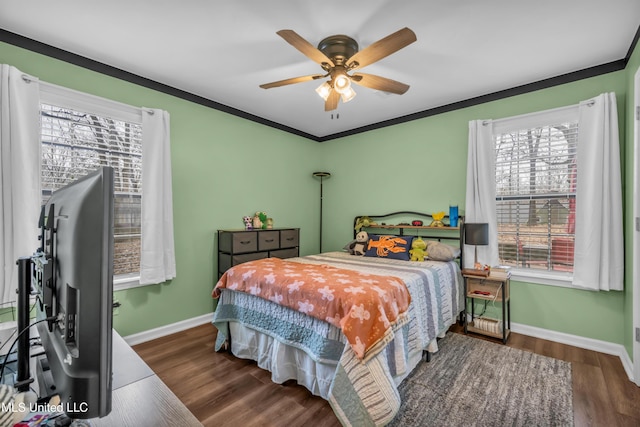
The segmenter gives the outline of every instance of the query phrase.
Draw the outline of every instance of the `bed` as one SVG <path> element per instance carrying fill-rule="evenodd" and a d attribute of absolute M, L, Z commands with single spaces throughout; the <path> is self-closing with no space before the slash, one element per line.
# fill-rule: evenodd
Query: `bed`
<path fill-rule="evenodd" d="M 273 382 L 280 383 L 293 379 L 316 395 L 326 399 L 343 425 L 374 426 L 388 424 L 399 410 L 400 402 L 397 386 L 423 359 L 425 352 L 437 352 L 437 341 L 457 319 L 463 308 L 463 286 L 458 261 L 460 240 L 450 228 L 436 236 L 424 236 L 431 247 L 451 253 L 442 260 L 411 261 L 399 249 L 389 250 L 389 238 L 409 252 L 413 234 L 433 231 L 430 227 L 386 225 L 379 221 L 405 216 L 427 218 L 431 216 L 412 212 L 397 212 L 389 215 L 366 217 L 374 220 L 375 227 L 365 228 L 369 233 L 368 256 L 351 255 L 348 243 L 344 250 L 282 260 L 271 258 L 236 265 L 223 274 L 212 293 L 218 302 L 212 323 L 218 328 L 216 350 L 228 349 L 237 357 L 255 360 L 260 367 L 270 371 Z M 451 238 L 457 241 L 457 248 L 440 241 Z"/>

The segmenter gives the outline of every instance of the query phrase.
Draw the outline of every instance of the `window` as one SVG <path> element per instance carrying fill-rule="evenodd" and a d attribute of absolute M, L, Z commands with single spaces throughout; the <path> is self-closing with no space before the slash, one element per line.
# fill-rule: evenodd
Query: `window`
<path fill-rule="evenodd" d="M 140 266 L 142 172 L 142 126 L 141 114 L 127 111 L 130 107 L 75 92 L 47 86 L 43 88 L 40 108 L 42 153 L 41 169 L 42 201 L 46 203 L 52 192 L 102 166 L 114 167 L 114 276 L 125 277 L 139 276 Z"/>
<path fill-rule="evenodd" d="M 496 211 L 498 234 L 498 254 L 501 263 L 525 269 L 572 273 L 573 269 L 573 256 L 575 225 L 575 198 L 576 192 L 578 123 L 577 106 L 559 111 L 554 110 L 535 115 L 501 120 L 495 124 L 493 136 L 495 145 Z"/>
<path fill-rule="evenodd" d="M 514 278 L 528 282 L 595 290 L 623 290 L 624 267 L 621 176 L 616 98 L 614 92 L 602 94 L 573 106 L 498 120 L 474 120 L 469 122 L 469 139 L 465 217 L 468 223 L 489 223 L 489 243 L 478 252 L 490 266 L 502 263 L 514 266 Z M 465 247 L 465 261 L 467 266 L 471 247 Z"/>

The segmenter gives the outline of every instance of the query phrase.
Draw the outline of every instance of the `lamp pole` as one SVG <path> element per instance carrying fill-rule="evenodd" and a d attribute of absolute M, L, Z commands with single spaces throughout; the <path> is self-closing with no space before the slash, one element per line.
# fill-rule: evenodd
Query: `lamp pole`
<path fill-rule="evenodd" d="M 319 252 L 322 253 L 322 240 L 323 234 L 322 230 L 323 226 L 323 178 L 328 178 L 332 175 L 328 172 L 314 172 L 312 176 L 320 178 L 320 224 L 319 231 L 320 229 L 319 240 Z"/>

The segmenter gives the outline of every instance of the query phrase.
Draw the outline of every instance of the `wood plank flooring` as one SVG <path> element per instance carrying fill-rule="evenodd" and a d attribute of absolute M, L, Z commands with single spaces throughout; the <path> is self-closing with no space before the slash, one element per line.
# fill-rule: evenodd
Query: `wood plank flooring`
<path fill-rule="evenodd" d="M 133 348 L 205 426 L 243 426 L 294 427 L 301 426 L 336 427 L 341 425 L 326 401 L 309 393 L 306 389 L 292 381 L 279 385 L 271 382 L 269 373 L 257 367 L 255 362 L 239 359 L 225 352 L 218 353 L 214 351 L 216 330 L 210 323 L 138 345 Z M 630 382 L 618 357 L 518 334 L 512 332 L 508 346 L 572 362 L 574 421 L 576 426 L 640 426 L 640 388 Z M 461 333 L 461 328 L 455 325 L 451 331 Z"/>

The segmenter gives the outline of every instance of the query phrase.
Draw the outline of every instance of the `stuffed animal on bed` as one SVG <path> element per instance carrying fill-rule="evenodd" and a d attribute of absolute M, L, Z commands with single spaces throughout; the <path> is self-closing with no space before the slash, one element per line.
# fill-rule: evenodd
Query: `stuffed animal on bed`
<path fill-rule="evenodd" d="M 355 243 L 354 241 L 350 250 L 351 254 L 355 255 L 359 255 L 361 256 L 365 254 L 367 242 L 368 242 L 368 233 L 364 231 L 359 231 L 361 232 L 357 233 Z"/>
<path fill-rule="evenodd" d="M 426 242 L 419 237 L 413 239 L 411 247 L 413 248 L 409 251 L 411 256 L 411 261 L 423 261 L 427 255 L 427 246 Z"/>

